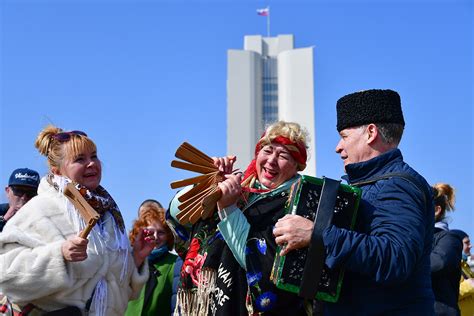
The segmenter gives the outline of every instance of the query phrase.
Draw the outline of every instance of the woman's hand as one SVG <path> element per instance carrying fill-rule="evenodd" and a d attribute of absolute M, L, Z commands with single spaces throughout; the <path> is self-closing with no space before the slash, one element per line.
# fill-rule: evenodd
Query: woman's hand
<path fill-rule="evenodd" d="M 225 174 L 229 174 L 232 173 L 233 169 L 233 165 L 236 161 L 236 157 L 234 156 L 227 156 L 225 157 L 212 157 L 213 161 L 214 159 L 214 164 L 219 170 L 220 171 Z"/>
<path fill-rule="evenodd" d="M 301 248 L 306 247 L 310 244 L 314 223 L 310 220 L 305 218 L 297 215 L 285 215 L 284 217 L 278 220 L 273 231 L 273 233 L 276 238 L 275 240 L 278 245 L 282 246 L 282 251 L 281 249 L 280 255 L 286 255 L 289 251 Z"/>
<path fill-rule="evenodd" d="M 217 184 L 222 193 L 222 197 L 218 200 L 217 205 L 218 209 L 220 210 L 231 205 L 235 204 L 240 197 L 242 192 L 241 181 L 242 176 L 241 172 L 236 174 L 229 174 L 225 175 L 226 180 Z"/>
<path fill-rule="evenodd" d="M 83 238 L 78 236 L 74 236 L 69 238 L 63 243 L 61 248 L 62 254 L 65 260 L 69 262 L 76 262 L 83 261 L 87 259 L 87 251 L 88 239 Z"/>
<path fill-rule="evenodd" d="M 147 257 L 155 247 L 156 243 L 155 238 L 152 232 L 145 229 L 141 229 L 138 233 L 136 237 L 135 241 L 133 245 L 133 255 L 135 264 L 138 269 L 141 266 Z"/>

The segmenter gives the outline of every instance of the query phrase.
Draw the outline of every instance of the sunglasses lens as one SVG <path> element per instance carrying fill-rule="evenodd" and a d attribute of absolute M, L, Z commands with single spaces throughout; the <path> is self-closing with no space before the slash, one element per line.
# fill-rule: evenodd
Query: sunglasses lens
<path fill-rule="evenodd" d="M 61 142 L 65 142 L 70 140 L 72 134 L 73 135 L 79 135 L 87 137 L 87 134 L 81 131 L 80 131 L 74 130 L 76 131 L 63 132 L 56 134 L 52 137 L 55 137 L 53 138 Z"/>
<path fill-rule="evenodd" d="M 82 131 L 75 130 L 68 133 L 72 134 L 79 135 L 87 137 L 87 134 L 86 133 Z"/>
<path fill-rule="evenodd" d="M 61 132 L 63 133 L 59 133 L 55 135 L 54 134 L 54 138 L 59 141 L 62 142 L 68 141 L 70 138 L 70 134 L 65 132 Z"/>

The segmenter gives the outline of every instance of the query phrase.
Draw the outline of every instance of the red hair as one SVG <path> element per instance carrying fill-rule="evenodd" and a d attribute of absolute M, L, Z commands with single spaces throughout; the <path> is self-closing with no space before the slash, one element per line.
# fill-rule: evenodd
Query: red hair
<path fill-rule="evenodd" d="M 149 226 L 156 222 L 160 223 L 163 227 L 166 233 L 167 242 L 166 243 L 169 249 L 173 249 L 174 243 L 174 237 L 171 230 L 166 222 L 165 217 L 165 210 L 156 206 L 152 204 L 145 207 L 143 206 L 138 219 L 134 221 L 132 229 L 129 234 L 129 238 L 132 245 L 133 244 L 140 230 Z"/>

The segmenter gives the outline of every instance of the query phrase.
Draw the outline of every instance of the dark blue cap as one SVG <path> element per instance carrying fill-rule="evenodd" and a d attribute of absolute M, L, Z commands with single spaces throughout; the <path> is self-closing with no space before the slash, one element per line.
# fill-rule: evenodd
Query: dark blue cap
<path fill-rule="evenodd" d="M 35 171 L 27 168 L 20 168 L 13 171 L 9 179 L 8 186 L 26 186 L 31 187 L 37 189 L 39 185 L 40 179 L 38 172 Z"/>

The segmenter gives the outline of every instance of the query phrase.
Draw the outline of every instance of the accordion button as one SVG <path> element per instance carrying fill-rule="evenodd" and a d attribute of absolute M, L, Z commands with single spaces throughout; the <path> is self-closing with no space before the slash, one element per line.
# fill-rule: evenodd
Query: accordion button
<path fill-rule="evenodd" d="M 282 192 L 281 195 L 281 196 L 285 196 L 286 194 L 286 192 Z"/>

